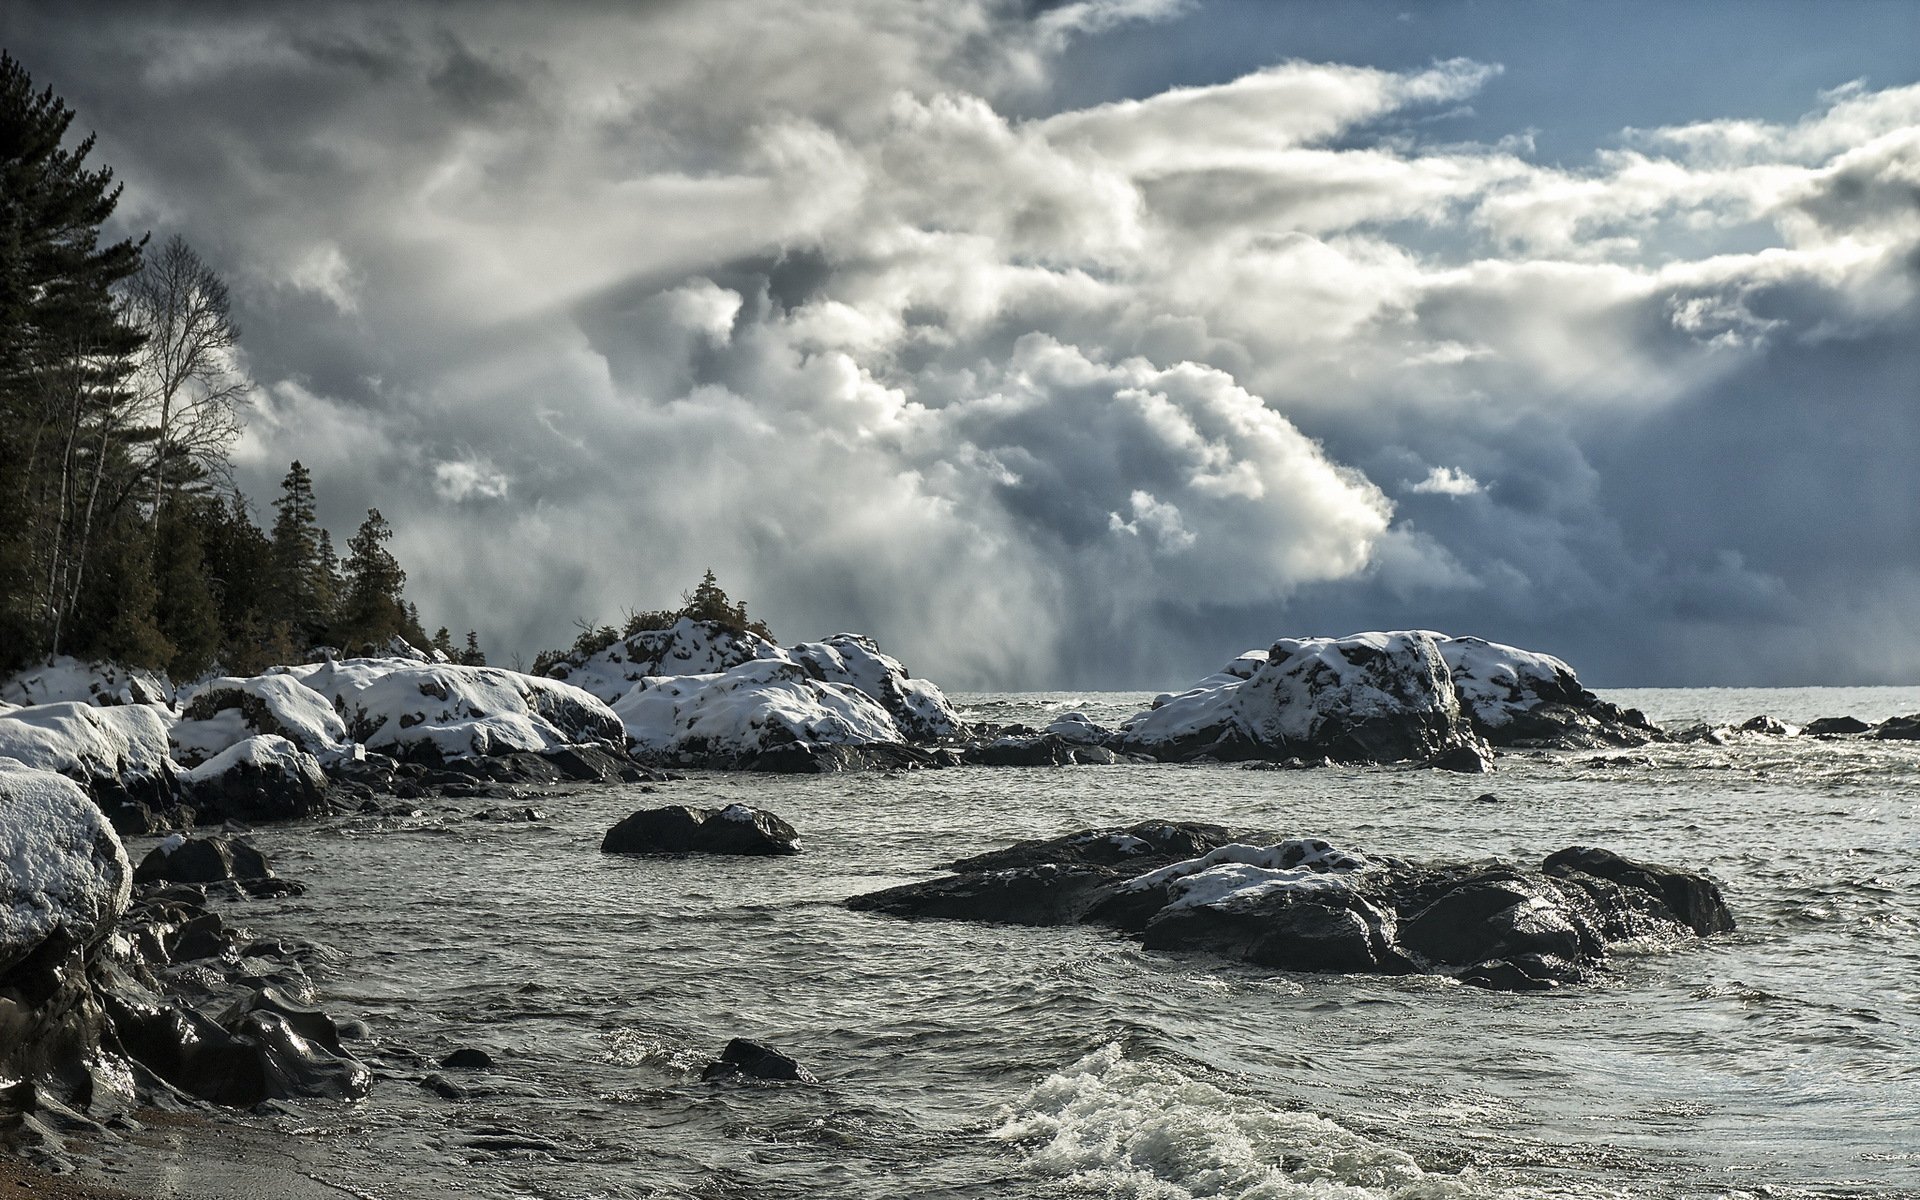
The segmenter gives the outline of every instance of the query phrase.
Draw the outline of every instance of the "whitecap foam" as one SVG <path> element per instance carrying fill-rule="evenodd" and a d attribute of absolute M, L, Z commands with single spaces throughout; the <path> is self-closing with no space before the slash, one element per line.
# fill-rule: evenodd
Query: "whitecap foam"
<path fill-rule="evenodd" d="M 1133 1200 L 1185 1200 L 1202 1197 L 1233 1197 L 1248 1200 L 1435 1200 L 1492 1195 L 1475 1176 L 1442 1177 L 1425 1172 L 1408 1153 L 1370 1140 L 1317 1113 L 1284 1109 L 1231 1093 L 1168 1064 L 1130 1059 L 1117 1044 L 1109 1044 L 1046 1078 L 1002 1111 L 994 1137 L 1022 1147 L 1033 1174 L 1062 1181 L 1074 1191 Z"/>

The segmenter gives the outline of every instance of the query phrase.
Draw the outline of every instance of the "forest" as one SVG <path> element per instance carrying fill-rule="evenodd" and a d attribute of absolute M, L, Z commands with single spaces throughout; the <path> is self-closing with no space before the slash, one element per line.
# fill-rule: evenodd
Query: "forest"
<path fill-rule="evenodd" d="M 370 509 L 341 555 L 317 520 L 313 478 L 300 462 L 291 463 L 265 529 L 232 481 L 231 454 L 245 419 L 250 393 L 227 285 L 182 237 L 103 240 L 121 192 L 109 167 L 89 163 L 96 139 L 68 139 L 76 115 L 49 87 L 38 90 L 21 63 L 0 52 L 0 671 L 61 654 L 159 669 L 186 679 L 217 665 L 240 674 L 310 657 L 316 648 L 382 649 L 396 636 L 463 662 L 484 663 L 475 633 L 457 648 L 444 627 L 429 637 L 404 592 L 406 574 L 388 546 L 394 532 L 377 509 Z"/>

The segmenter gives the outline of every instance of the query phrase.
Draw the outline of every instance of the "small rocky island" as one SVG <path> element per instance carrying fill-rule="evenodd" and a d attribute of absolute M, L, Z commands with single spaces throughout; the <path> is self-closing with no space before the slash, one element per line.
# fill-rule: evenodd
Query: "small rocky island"
<path fill-rule="evenodd" d="M 1282 970 L 1378 974 L 1441 973 L 1484 988 L 1512 991 L 1542 990 L 1589 980 L 1604 963 L 1610 946 L 1629 940 L 1675 942 L 1732 930 L 1735 922 L 1713 881 L 1695 872 L 1630 861 L 1605 850 L 1573 846 L 1531 866 L 1496 862 L 1420 863 L 1342 850 L 1318 839 L 1282 839 L 1193 822 L 1148 821 L 1125 828 L 1088 830 L 981 854 L 951 864 L 953 875 L 852 898 L 850 908 L 893 916 L 1035 926 L 1089 924 L 1111 927 L 1157 950 L 1209 953 Z"/>

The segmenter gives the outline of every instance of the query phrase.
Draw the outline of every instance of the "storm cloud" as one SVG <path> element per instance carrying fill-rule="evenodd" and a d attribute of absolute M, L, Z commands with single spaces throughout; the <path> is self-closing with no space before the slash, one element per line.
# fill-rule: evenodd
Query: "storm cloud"
<path fill-rule="evenodd" d="M 669 604 L 708 567 L 787 638 L 858 628 L 947 686 L 1164 686 L 1277 636 L 1428 626 L 1539 645 L 1612 684 L 1910 681 L 1920 669 L 1920 412 L 1920 87 L 1834 81 L 1789 121 L 1710 111 L 1688 124 L 1624 131 L 1575 162 L 1537 158 L 1524 128 L 1481 141 L 1448 136 L 1446 118 L 1501 85 L 1503 63 L 1446 57 L 1409 70 L 1284 58 L 1236 77 L 1066 108 L 1048 105 L 1062 54 L 1125 26 L 1206 16 L 1176 3 L 722 3 L 633 6 L 74 6 L 4 18 L 8 48 L 75 106 L 124 185 L 122 225 L 184 235 L 232 282 L 257 399 L 238 458 L 243 486 L 265 500 L 291 458 L 308 464 L 336 533 L 379 505 L 428 622 L 476 628 L 499 659 L 570 641 L 574 620 Z"/>

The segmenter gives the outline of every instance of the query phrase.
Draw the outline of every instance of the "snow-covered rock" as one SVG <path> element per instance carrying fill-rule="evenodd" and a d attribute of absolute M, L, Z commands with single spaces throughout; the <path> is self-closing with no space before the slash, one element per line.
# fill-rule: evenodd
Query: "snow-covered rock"
<path fill-rule="evenodd" d="M 183 718 L 174 724 L 169 735 L 178 761 L 187 766 L 201 762 L 257 735 L 274 735 L 288 740 L 326 763 L 350 752 L 352 744 L 345 722 L 327 698 L 289 673 L 279 672 L 246 678 L 224 677 L 209 680 L 181 693 Z"/>
<path fill-rule="evenodd" d="M 712 675 L 758 659 L 785 659 L 787 654 L 775 643 L 749 631 L 733 631 L 715 623 L 682 617 L 667 629 L 641 631 L 583 659 L 566 658 L 549 668 L 547 676 L 579 687 L 611 704 L 627 694 L 640 680 L 666 676 Z"/>
<path fill-rule="evenodd" d="M 316 758 L 282 736 L 261 734 L 239 742 L 200 765 L 179 773 L 179 781 L 192 803 L 222 817 L 249 821 L 286 819 L 325 813 L 326 779 Z"/>
<path fill-rule="evenodd" d="M 69 701 L 100 705 L 172 705 L 176 688 L 163 673 L 109 663 L 91 662 L 63 655 L 20 672 L 0 683 L 0 701 L 21 707 Z"/>
<path fill-rule="evenodd" d="M 619 718 L 599 698 L 568 684 L 497 668 L 421 662 L 399 658 L 359 658 L 292 668 L 286 674 L 327 699 L 344 721 L 349 736 L 368 748 L 401 756 L 449 759 L 524 751 L 543 752 L 578 744 L 620 744 L 624 735 Z"/>
<path fill-rule="evenodd" d="M 76 783 L 60 774 L 0 758 L 0 985 L 14 967 L 58 934 L 77 947 L 97 943 L 128 908 L 133 871 L 123 846 L 99 809 Z"/>
<path fill-rule="evenodd" d="M 855 686 L 818 680 L 802 665 L 778 659 L 763 659 L 708 674 L 643 678 L 613 706 L 635 753 L 663 761 L 727 764 L 790 746 L 854 746 L 905 741 L 904 734 L 887 710 Z"/>
<path fill-rule="evenodd" d="M 1168 759 L 1326 757 L 1349 762 L 1422 761 L 1481 744 L 1461 706 L 1435 635 L 1422 632 L 1360 634 L 1345 638 L 1281 639 L 1268 652 L 1264 662 L 1245 654 L 1187 692 L 1157 698 L 1153 707 L 1122 724 L 1124 748 Z"/>
<path fill-rule="evenodd" d="M 1556 657 L 1471 637 L 1451 637 L 1433 634 L 1447 663 L 1460 703 L 1481 735 L 1496 745 L 1548 745 L 1562 748 L 1639 745 L 1659 735 L 1659 730 L 1638 711 L 1626 710 L 1602 700 L 1581 685 L 1570 666 Z"/>
<path fill-rule="evenodd" d="M 823 682 L 850 685 L 879 703 L 892 717 L 908 741 L 934 741 L 961 735 L 965 726 L 937 686 L 926 680 L 912 678 L 899 661 L 881 652 L 871 637 L 840 632 L 818 642 L 795 644 L 787 654 Z"/>
<path fill-rule="evenodd" d="M 964 725 L 938 688 L 929 681 L 913 678 L 899 661 L 881 652 L 871 637 L 840 632 L 822 640 L 782 647 L 752 632 L 732 630 L 715 623 L 682 618 L 668 629 L 640 632 L 580 660 L 566 659 L 550 668 L 548 675 L 580 687 L 615 706 L 644 680 L 716 676 L 750 664 L 774 662 L 796 665 L 818 683 L 850 686 L 881 706 L 894 720 L 894 741 L 932 741 L 959 736 Z"/>
<path fill-rule="evenodd" d="M 84 786 L 102 808 L 115 816 L 124 805 L 162 807 L 175 795 L 174 765 L 169 756 L 168 729 L 172 718 L 164 710 L 144 704 L 100 707 L 80 702 L 69 701 L 16 708 L 0 714 L 0 759 L 12 759 L 26 766 L 56 772 Z"/>

